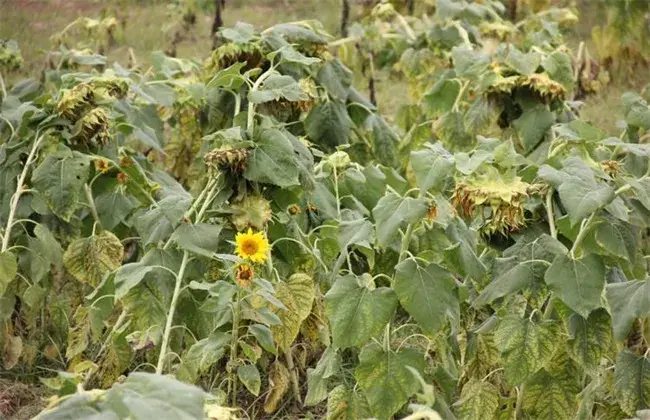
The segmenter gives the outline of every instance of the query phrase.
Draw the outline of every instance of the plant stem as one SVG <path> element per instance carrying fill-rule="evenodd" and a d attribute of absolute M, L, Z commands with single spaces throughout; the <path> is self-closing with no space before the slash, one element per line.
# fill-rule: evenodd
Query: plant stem
<path fill-rule="evenodd" d="M 458 108 L 460 104 L 460 102 L 465 92 L 465 91 L 469 85 L 469 81 L 466 81 L 462 86 L 457 96 L 452 108 L 454 111 L 458 111 Z"/>
<path fill-rule="evenodd" d="M 93 199 L 91 187 L 87 184 L 85 184 L 84 187 L 86 197 L 94 219 L 97 224 L 100 228 L 100 232 L 101 230 L 101 223 L 96 206 Z"/>
<path fill-rule="evenodd" d="M 525 384 L 523 384 L 519 387 L 518 391 L 516 403 L 516 409 L 514 419 L 517 420 L 521 418 L 522 418 L 523 406 L 523 399 L 525 388 Z"/>
<path fill-rule="evenodd" d="M 557 231 L 555 222 L 554 218 L 553 207 L 553 189 L 549 188 L 546 198 L 546 205 L 547 217 L 551 236 L 556 239 L 557 237 Z"/>
<path fill-rule="evenodd" d="M 411 238 L 414 230 L 415 224 L 416 223 L 410 223 L 407 228 L 407 230 L 402 240 L 401 248 L 398 262 L 400 263 L 404 260 L 409 247 Z"/>
<path fill-rule="evenodd" d="M 240 311 L 241 289 L 237 293 L 237 298 L 232 307 L 233 317 L 230 350 L 230 356 L 229 365 L 231 369 L 229 373 L 230 379 L 228 387 L 228 394 L 231 399 L 231 403 L 233 407 L 237 407 L 238 380 L 234 364 L 237 359 L 237 352 L 239 337 L 239 321 Z"/>
<path fill-rule="evenodd" d="M 271 65 L 271 68 L 261 75 L 255 82 L 249 93 L 257 91 L 261 85 L 269 76 L 273 74 L 275 67 Z M 248 104 L 247 123 L 247 130 L 250 131 L 252 130 L 254 125 L 255 107 L 254 103 L 249 100 Z"/>
<path fill-rule="evenodd" d="M 293 393 L 294 398 L 297 402 L 301 404 L 300 390 L 299 385 L 298 378 L 295 367 L 292 354 L 290 349 L 284 352 L 284 354 L 288 369 L 290 373 L 290 378 L 292 383 Z"/>
<path fill-rule="evenodd" d="M 575 253 L 581 243 L 584 239 L 588 231 L 589 226 L 594 218 L 597 212 L 593 212 L 581 225 L 581 227 L 577 237 L 570 251 L 571 258 L 575 258 Z"/>
<path fill-rule="evenodd" d="M 0 73 L 0 90 L 2 93 L 2 98 L 3 100 L 7 97 L 7 93 L 6 88 L 3 77 L 1 71 Z"/>
<path fill-rule="evenodd" d="M 164 364 L 166 355 L 176 307 L 180 292 L 182 282 L 189 259 L 189 252 L 184 251 L 180 268 L 176 278 L 175 286 L 167 318 L 159 357 L 156 369 L 156 374 L 163 374 Z"/>
<path fill-rule="evenodd" d="M 336 166 L 333 166 L 334 183 L 335 195 L 336 202 L 337 208 L 337 218 L 340 223 L 341 220 L 341 209 L 339 191 L 338 179 L 338 175 Z"/>
<path fill-rule="evenodd" d="M 10 210 L 0 252 L 7 252 L 8 247 L 16 211 L 21 197 L 24 191 L 23 187 L 29 170 L 29 168 L 34 161 L 36 152 L 45 136 L 37 136 L 36 140 L 33 144 L 18 180 L 16 190 L 10 202 Z"/>

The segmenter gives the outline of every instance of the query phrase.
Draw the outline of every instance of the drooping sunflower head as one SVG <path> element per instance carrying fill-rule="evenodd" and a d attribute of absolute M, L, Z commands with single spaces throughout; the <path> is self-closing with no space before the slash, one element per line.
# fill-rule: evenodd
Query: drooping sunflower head
<path fill-rule="evenodd" d="M 550 100 L 563 99 L 565 95 L 565 88 L 559 83 L 553 80 L 545 73 L 538 73 L 522 77 L 521 82 L 521 86 L 526 86 L 544 98 L 548 98 Z"/>
<path fill-rule="evenodd" d="M 235 253 L 241 258 L 256 263 L 262 263 L 266 261 L 268 257 L 268 253 L 270 250 L 270 245 L 265 235 L 261 232 L 253 232 L 253 230 L 249 228 L 247 232 L 239 232 L 235 237 L 236 245 Z"/>
<path fill-rule="evenodd" d="M 496 232 L 505 233 L 516 231 L 525 226 L 524 204 L 530 193 L 531 185 L 522 181 L 519 177 L 512 175 L 501 175 L 494 171 L 481 176 L 473 177 L 457 183 L 452 199 L 455 208 L 466 218 L 479 217 L 483 219 L 482 231 L 486 233 L 492 233 Z"/>
<path fill-rule="evenodd" d="M 246 263 L 239 263 L 235 268 L 235 279 L 237 283 L 240 287 L 246 288 L 250 287 L 251 284 L 254 277 L 254 270 L 252 266 Z"/>

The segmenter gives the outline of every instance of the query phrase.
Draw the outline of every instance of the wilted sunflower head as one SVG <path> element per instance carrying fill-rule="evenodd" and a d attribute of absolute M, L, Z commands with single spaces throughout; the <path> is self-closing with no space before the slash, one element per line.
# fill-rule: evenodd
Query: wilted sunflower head
<path fill-rule="evenodd" d="M 220 169 L 222 170 L 227 169 L 234 173 L 243 173 L 246 169 L 247 164 L 250 152 L 247 148 L 236 148 L 225 146 L 213 150 L 209 152 L 204 156 L 204 160 L 207 165 L 216 169 Z"/>
<path fill-rule="evenodd" d="M 486 37 L 491 37 L 496 38 L 503 41 L 510 36 L 516 34 L 517 30 L 513 25 L 505 22 L 496 22 L 482 22 L 479 26 L 479 30 L 480 34 Z"/>
<path fill-rule="evenodd" d="M 71 141 L 76 144 L 81 144 L 88 145 L 92 142 L 101 147 L 106 145 L 110 141 L 109 122 L 108 113 L 102 108 L 93 108 L 84 114 L 76 123 L 73 136 Z"/>
<path fill-rule="evenodd" d="M 529 76 L 522 77 L 521 86 L 526 86 L 543 97 L 552 100 L 559 99 L 563 99 L 565 95 L 565 89 L 561 84 L 553 80 L 545 73 L 537 73 Z"/>
<path fill-rule="evenodd" d="M 62 116 L 68 119 L 75 121 L 78 119 L 86 108 L 94 104 L 95 95 L 91 85 L 87 83 L 81 83 L 70 89 L 64 91 L 62 96 L 57 105 L 57 112 Z"/>
<path fill-rule="evenodd" d="M 480 176 L 473 177 L 457 183 L 452 199 L 453 205 L 462 216 L 469 218 L 480 216 L 483 220 L 482 231 L 487 234 L 496 232 L 507 233 L 518 230 L 525 225 L 524 209 L 523 205 L 525 200 L 529 195 L 530 184 L 522 181 L 520 177 L 514 175 L 501 175 L 495 170 Z"/>
<path fill-rule="evenodd" d="M 248 260 L 254 263 L 262 263 L 266 261 L 268 257 L 268 253 L 270 250 L 270 245 L 263 232 L 253 232 L 253 230 L 249 228 L 247 232 L 238 232 L 235 238 L 236 244 L 235 254 L 243 259 Z"/>
<path fill-rule="evenodd" d="M 254 268 L 250 265 L 246 263 L 238 263 L 235 268 L 235 280 L 239 286 L 245 288 L 249 288 L 251 284 L 254 277 Z"/>

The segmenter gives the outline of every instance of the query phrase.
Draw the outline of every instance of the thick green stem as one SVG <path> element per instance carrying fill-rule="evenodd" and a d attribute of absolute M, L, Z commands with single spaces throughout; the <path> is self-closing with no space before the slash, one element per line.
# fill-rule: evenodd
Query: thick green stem
<path fill-rule="evenodd" d="M 36 140 L 33 144 L 18 180 L 16 190 L 10 201 L 10 210 L 2 242 L 2 246 L 0 252 L 6 252 L 9 246 L 9 242 L 15 216 L 20 199 L 24 191 L 25 191 L 24 186 L 29 169 L 31 165 L 35 160 L 36 153 L 45 135 L 39 136 L 37 135 Z"/>
<path fill-rule="evenodd" d="M 175 286 L 169 310 L 167 316 L 166 324 L 164 329 L 162 343 L 159 357 L 156 370 L 156 374 L 162 374 L 164 369 L 165 360 L 171 332 L 176 307 L 180 293 L 182 282 L 189 259 L 189 254 L 186 250 L 184 253 L 179 271 L 176 277 Z"/>
<path fill-rule="evenodd" d="M 338 176 L 338 174 L 336 166 L 334 164 L 333 168 L 334 182 L 335 196 L 337 208 L 337 218 L 340 223 L 341 220 L 341 207 L 339 191 Z"/>
<path fill-rule="evenodd" d="M 575 253 L 587 234 L 590 226 L 597 212 L 595 212 L 590 215 L 588 219 L 584 220 L 581 226 L 580 230 L 572 247 L 570 251 L 571 258 L 575 258 Z"/>
<path fill-rule="evenodd" d="M 553 192 L 552 188 L 549 188 L 546 198 L 546 209 L 549 226 L 550 233 L 553 238 L 557 238 L 557 231 L 555 222 L 554 218 L 553 207 Z"/>
<path fill-rule="evenodd" d="M 92 215 L 96 223 L 100 228 L 101 231 L 101 223 L 95 203 L 92 195 L 92 191 L 91 187 L 87 184 L 85 184 L 84 187 L 85 193 L 91 212 Z"/>
<path fill-rule="evenodd" d="M 410 223 L 407 228 L 407 230 L 402 240 L 401 248 L 399 257 L 399 261 L 400 263 L 405 259 L 410 243 L 413 232 L 414 231 L 415 223 Z"/>
<path fill-rule="evenodd" d="M 255 82 L 252 87 L 250 91 L 251 93 L 257 91 L 265 80 L 271 75 L 273 74 L 275 67 L 273 66 L 259 77 Z M 249 100 L 248 104 L 247 123 L 247 130 L 250 131 L 253 129 L 254 125 L 255 108 L 255 104 Z"/>

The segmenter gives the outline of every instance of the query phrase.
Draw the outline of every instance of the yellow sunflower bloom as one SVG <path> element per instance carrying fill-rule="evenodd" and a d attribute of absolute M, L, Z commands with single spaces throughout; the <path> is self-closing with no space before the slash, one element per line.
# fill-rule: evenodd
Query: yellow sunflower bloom
<path fill-rule="evenodd" d="M 262 232 L 258 232 L 254 233 L 250 227 L 247 232 L 241 232 L 236 235 L 236 245 L 235 252 L 240 258 L 249 260 L 255 263 L 264 263 L 268 257 L 268 253 L 270 249 L 270 246 L 268 241 Z"/>

